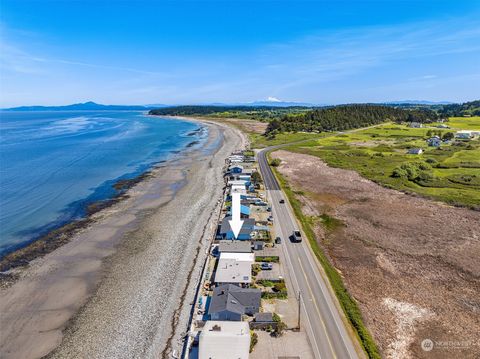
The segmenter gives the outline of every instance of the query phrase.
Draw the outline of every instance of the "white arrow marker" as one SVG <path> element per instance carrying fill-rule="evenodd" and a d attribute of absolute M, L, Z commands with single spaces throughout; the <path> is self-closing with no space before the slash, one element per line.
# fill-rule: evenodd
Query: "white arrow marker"
<path fill-rule="evenodd" d="M 229 221 L 230 226 L 233 232 L 235 238 L 238 238 L 238 235 L 242 227 L 244 221 L 240 219 L 240 212 L 241 206 L 240 193 L 232 193 L 232 220 Z"/>

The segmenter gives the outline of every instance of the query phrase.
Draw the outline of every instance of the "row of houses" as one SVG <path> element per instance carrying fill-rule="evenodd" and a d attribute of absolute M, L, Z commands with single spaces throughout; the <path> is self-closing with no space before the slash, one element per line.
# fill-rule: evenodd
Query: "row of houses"
<path fill-rule="evenodd" d="M 234 358 L 243 359 L 249 357 L 250 341 L 250 322 L 261 321 L 272 321 L 272 313 L 261 313 L 261 289 L 251 288 L 252 278 L 252 267 L 255 262 L 254 248 L 258 247 L 257 239 L 269 231 L 269 227 L 252 216 L 252 208 L 256 213 L 263 211 L 268 213 L 269 207 L 265 200 L 258 196 L 256 189 L 257 184 L 252 182 L 252 175 L 256 170 L 251 157 L 240 152 L 230 155 L 227 161 L 228 166 L 225 175 L 227 190 L 225 194 L 224 216 L 220 221 L 212 248 L 210 266 L 212 270 L 210 278 L 204 286 L 205 290 L 202 299 L 202 309 L 198 316 L 197 325 L 201 330 L 198 339 L 198 359 Z M 231 202 L 233 193 L 240 193 L 241 203 L 241 215 L 243 224 L 236 239 L 229 222 L 231 218 Z"/>
<path fill-rule="evenodd" d="M 459 140 L 469 140 L 474 139 L 480 136 L 480 131 L 471 131 L 464 130 L 460 131 L 456 131 L 455 138 Z M 436 135 L 431 137 L 426 140 L 426 144 L 430 147 L 439 147 L 443 144 L 449 144 L 451 141 L 447 139 L 442 140 L 439 136 Z M 421 148 L 412 148 L 407 151 L 408 154 L 414 154 L 416 155 L 421 154 L 425 151 Z"/>

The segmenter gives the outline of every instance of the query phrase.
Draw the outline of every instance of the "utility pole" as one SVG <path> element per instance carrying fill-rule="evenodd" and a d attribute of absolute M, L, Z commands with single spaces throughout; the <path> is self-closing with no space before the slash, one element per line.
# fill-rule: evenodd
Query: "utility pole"
<path fill-rule="evenodd" d="M 300 327 L 301 311 L 301 292 L 299 289 L 298 294 L 298 326 L 297 324 L 298 331 L 300 331 Z"/>

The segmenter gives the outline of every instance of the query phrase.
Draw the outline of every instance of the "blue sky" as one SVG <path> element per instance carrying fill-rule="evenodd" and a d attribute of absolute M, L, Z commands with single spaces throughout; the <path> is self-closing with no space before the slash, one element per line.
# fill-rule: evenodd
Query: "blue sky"
<path fill-rule="evenodd" d="M 316 103 L 376 102 L 408 99 L 466 101 L 480 98 L 480 1 L 414 0 L 354 1 L 219 1 L 37 0 L 0 0 L 0 107 L 36 104 L 66 104 L 91 100 L 102 103 L 129 104 L 165 103 L 170 104 L 224 102 L 232 103 L 262 100 L 267 98 Z"/>

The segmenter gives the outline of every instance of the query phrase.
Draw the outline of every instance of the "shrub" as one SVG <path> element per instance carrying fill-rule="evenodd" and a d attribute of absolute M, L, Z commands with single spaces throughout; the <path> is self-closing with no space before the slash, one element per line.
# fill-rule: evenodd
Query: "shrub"
<path fill-rule="evenodd" d="M 392 173 L 392 177 L 402 178 L 406 178 L 411 181 L 414 181 L 418 179 L 426 179 L 430 180 L 433 179 L 433 175 L 430 172 L 432 167 L 429 163 L 423 162 L 406 162 L 400 166 L 395 168 Z"/>
<path fill-rule="evenodd" d="M 406 178 L 407 176 L 407 171 L 400 167 L 397 167 L 393 170 L 392 177 L 401 178 Z"/>
<path fill-rule="evenodd" d="M 261 266 L 258 264 L 253 264 L 252 267 L 252 274 L 253 276 L 257 276 L 257 275 L 261 270 Z"/>
<path fill-rule="evenodd" d="M 279 263 L 279 256 L 256 256 L 255 259 L 256 262 L 268 262 Z"/>
<path fill-rule="evenodd" d="M 277 158 L 274 159 L 270 161 L 270 165 L 274 167 L 278 167 L 281 163 L 281 160 Z"/>
<path fill-rule="evenodd" d="M 267 280 L 259 280 L 256 282 L 264 287 L 273 287 L 274 285 L 275 284 L 271 281 Z"/>
<path fill-rule="evenodd" d="M 261 297 L 263 299 L 287 299 L 288 293 L 285 291 L 281 292 L 262 292 Z"/>
<path fill-rule="evenodd" d="M 258 336 L 252 329 L 250 332 L 250 338 L 251 336 L 250 343 L 250 347 L 249 352 L 252 353 L 254 348 L 258 341 Z"/>
<path fill-rule="evenodd" d="M 444 140 L 448 140 L 448 141 L 453 139 L 455 136 L 456 135 L 452 132 L 445 132 L 447 133 L 443 134 L 442 139 Z"/>
<path fill-rule="evenodd" d="M 280 283 L 275 283 L 273 287 L 273 290 L 276 292 L 281 292 L 286 291 L 286 286 L 284 282 L 278 282 Z"/>
<path fill-rule="evenodd" d="M 257 183 L 262 183 L 262 179 L 260 174 L 257 170 L 256 172 L 253 172 L 251 176 L 252 182 Z"/>
<path fill-rule="evenodd" d="M 280 320 L 279 321 L 278 319 L 277 324 L 272 334 L 274 337 L 278 337 L 282 336 L 284 332 L 287 328 L 287 324 Z"/>
<path fill-rule="evenodd" d="M 436 159 L 432 158 L 429 158 L 425 160 L 427 161 L 426 162 L 433 166 L 435 166 L 439 163 L 438 162 Z"/>

